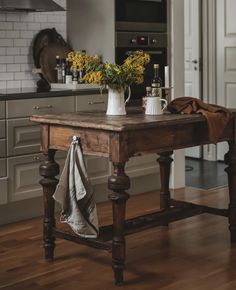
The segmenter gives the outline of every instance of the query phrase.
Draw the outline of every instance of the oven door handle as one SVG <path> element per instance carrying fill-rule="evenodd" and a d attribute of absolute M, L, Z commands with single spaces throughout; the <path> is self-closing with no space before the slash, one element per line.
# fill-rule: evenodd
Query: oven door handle
<path fill-rule="evenodd" d="M 164 1 L 162 0 L 137 0 L 135 1 L 146 2 L 154 2 L 161 3 Z"/>
<path fill-rule="evenodd" d="M 149 54 L 152 55 L 162 55 L 163 53 L 163 51 L 159 50 L 154 51 L 150 50 L 144 50 L 144 52 Z M 129 55 L 133 53 L 135 51 L 126 51 L 126 53 L 125 54 L 129 56 Z"/>

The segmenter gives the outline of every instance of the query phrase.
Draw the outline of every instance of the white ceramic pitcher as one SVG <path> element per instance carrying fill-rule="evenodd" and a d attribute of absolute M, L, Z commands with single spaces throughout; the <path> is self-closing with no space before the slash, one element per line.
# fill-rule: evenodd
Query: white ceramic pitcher
<path fill-rule="evenodd" d="M 126 104 L 129 100 L 131 96 L 131 92 L 130 87 L 126 88 L 128 89 L 128 98 L 125 100 L 124 96 L 125 92 L 126 91 L 122 88 L 118 90 L 109 87 L 108 90 L 108 102 L 106 114 L 109 115 L 126 115 L 126 111 L 125 106 Z"/>

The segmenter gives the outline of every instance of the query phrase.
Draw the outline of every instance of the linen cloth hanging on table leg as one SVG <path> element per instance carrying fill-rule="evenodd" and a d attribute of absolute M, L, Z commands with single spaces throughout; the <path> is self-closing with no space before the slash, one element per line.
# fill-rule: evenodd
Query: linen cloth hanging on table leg
<path fill-rule="evenodd" d="M 62 208 L 61 217 L 61 222 L 68 223 L 75 233 L 84 238 L 97 238 L 99 230 L 98 223 L 97 211 L 91 184 L 88 177 L 80 144 L 78 138 L 74 137 L 70 147 L 60 179 L 55 192 L 53 198 L 60 203 Z"/>

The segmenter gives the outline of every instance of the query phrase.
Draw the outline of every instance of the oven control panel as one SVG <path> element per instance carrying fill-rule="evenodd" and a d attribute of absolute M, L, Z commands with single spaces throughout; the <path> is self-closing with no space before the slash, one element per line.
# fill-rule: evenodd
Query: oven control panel
<path fill-rule="evenodd" d="M 163 47 L 167 47 L 167 34 L 165 33 L 147 33 L 127 32 L 117 32 L 116 35 L 116 47 L 135 47 L 139 48 L 144 47 L 150 47 L 148 48 L 155 47 L 159 48 Z"/>

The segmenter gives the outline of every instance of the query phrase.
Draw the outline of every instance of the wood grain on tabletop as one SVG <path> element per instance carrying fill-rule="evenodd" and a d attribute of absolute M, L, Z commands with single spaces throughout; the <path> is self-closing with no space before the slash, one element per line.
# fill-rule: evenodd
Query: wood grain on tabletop
<path fill-rule="evenodd" d="M 215 289 L 213 290 L 236 289 L 236 247 L 230 245 L 230 238 L 227 225 L 227 218 L 213 216 L 205 214 L 174 223 L 168 227 L 160 227 L 138 233 L 127 237 L 127 269 L 125 273 L 125 282 L 124 289 L 141 290 L 156 290 L 160 289 L 171 290 L 190 290 L 195 289 L 204 290 Z M 55 290 L 90 290 L 94 289 L 105 290 L 118 289 L 113 283 L 113 276 L 110 263 L 110 256 L 107 252 L 101 251 L 58 239 L 56 243 L 56 257 L 54 262 L 50 263 L 44 261 L 43 255 L 41 218 L 0 227 L 0 289 L 11 290 Z M 174 193 L 176 199 L 187 199 L 193 202 L 221 207 L 227 207 L 227 189 L 220 189 L 216 191 L 207 191 L 189 189 L 185 190 L 179 190 Z M 132 217 L 145 213 L 149 213 L 156 210 L 159 206 L 159 193 L 149 193 L 130 198 L 127 204 L 127 218 Z M 109 224 L 111 220 L 111 204 L 107 202 L 98 205 L 99 220 L 101 224 Z"/>

